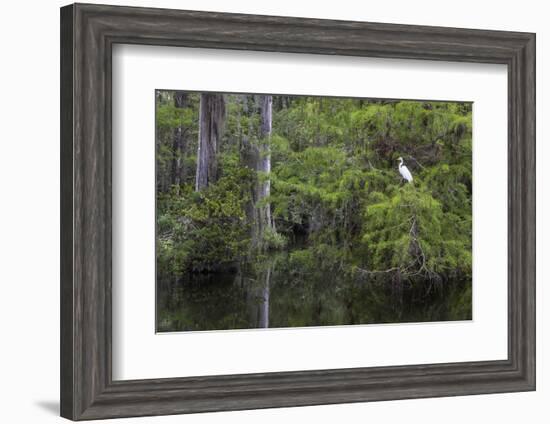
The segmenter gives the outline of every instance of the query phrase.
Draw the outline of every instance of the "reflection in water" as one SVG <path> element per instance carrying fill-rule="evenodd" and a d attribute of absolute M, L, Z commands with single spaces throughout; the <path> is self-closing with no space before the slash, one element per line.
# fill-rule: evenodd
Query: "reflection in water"
<path fill-rule="evenodd" d="M 189 274 L 177 281 L 159 278 L 157 285 L 157 328 L 159 332 L 261 328 L 293 327 L 458 320 L 471 320 L 471 282 L 459 281 L 449 281 L 436 285 L 428 283 L 418 286 L 368 283 L 334 269 L 318 269 L 304 272 L 302 268 L 292 266 L 287 255 L 280 254 L 264 262 L 263 267 L 244 265 L 234 272 Z"/>

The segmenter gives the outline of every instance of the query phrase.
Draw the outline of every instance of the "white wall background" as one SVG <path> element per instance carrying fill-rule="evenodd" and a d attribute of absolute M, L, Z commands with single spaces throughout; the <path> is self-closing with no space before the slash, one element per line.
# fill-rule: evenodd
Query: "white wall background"
<path fill-rule="evenodd" d="M 2 198 L 0 213 L 0 389 L 0 421 L 12 423 L 53 423 L 63 421 L 58 417 L 59 369 L 59 235 L 59 8 L 65 2 L 28 0 L 24 2 L 10 2 L 3 5 L 0 27 L 3 59 L 0 68 L 0 191 Z M 550 172 L 542 173 L 543 160 L 550 150 L 545 143 L 544 118 L 550 98 L 550 91 L 544 79 L 550 54 L 549 14 L 544 1 L 536 0 L 510 1 L 506 0 L 445 2 L 433 0 L 360 2 L 356 0 L 318 1 L 190 0 L 108 1 L 115 4 L 248 13 L 493 29 L 537 32 L 537 96 L 538 176 L 537 247 L 538 251 L 537 280 L 538 391 L 533 393 L 493 395 L 267 410 L 136 419 L 117 422 L 214 423 L 346 422 L 433 423 L 496 422 L 500 424 L 523 422 L 544 423 L 550 419 L 550 372 L 548 352 L 545 347 L 550 339 L 549 316 L 544 307 L 550 304 L 549 291 L 543 286 L 550 273 L 547 249 L 550 239 L 549 226 L 542 221 L 550 206 Z"/>

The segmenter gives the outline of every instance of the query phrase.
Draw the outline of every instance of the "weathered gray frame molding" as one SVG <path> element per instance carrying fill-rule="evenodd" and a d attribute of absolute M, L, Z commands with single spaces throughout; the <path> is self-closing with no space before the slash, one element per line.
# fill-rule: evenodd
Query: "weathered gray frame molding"
<path fill-rule="evenodd" d="M 76 4 L 61 8 L 61 416 L 75 420 L 262 408 L 535 390 L 535 35 L 530 33 L 491 31 L 216 13 Z M 509 80 L 509 135 L 508 139 L 509 201 L 508 281 L 509 287 L 509 359 L 495 361 L 382 367 L 127 381 L 111 381 L 111 51 L 114 43 L 161 45 L 379 57 L 507 64 Z"/>

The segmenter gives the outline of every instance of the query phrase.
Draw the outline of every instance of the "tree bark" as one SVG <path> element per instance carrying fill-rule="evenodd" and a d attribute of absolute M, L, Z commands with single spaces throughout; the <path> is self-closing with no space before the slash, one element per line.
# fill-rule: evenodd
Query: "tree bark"
<path fill-rule="evenodd" d="M 184 129 L 181 123 L 174 130 L 172 146 L 172 154 L 173 154 L 171 163 L 170 178 L 171 184 L 178 186 L 181 184 L 184 173 L 185 172 L 183 162 L 186 152 L 186 141 L 184 135 Z M 174 107 L 182 109 L 187 107 L 187 103 L 188 93 L 181 91 L 176 91 L 174 94 Z"/>
<path fill-rule="evenodd" d="M 200 98 L 199 125 L 199 137 L 197 157 L 196 182 L 195 187 L 196 191 L 200 191 L 205 188 L 211 183 L 217 181 L 218 172 L 217 155 L 222 134 L 225 115 L 225 102 L 222 94 L 215 94 L 203 93 Z"/>
<path fill-rule="evenodd" d="M 270 141 L 272 130 L 272 96 L 261 95 L 254 98 L 252 110 L 249 111 L 248 106 L 252 101 L 252 97 L 245 97 L 243 104 L 245 113 L 258 114 L 260 118 L 259 128 L 255 129 L 251 122 L 248 132 L 249 136 L 243 136 L 241 140 L 243 159 L 245 165 L 256 173 L 255 181 L 251 191 L 251 201 L 247 209 L 247 216 L 251 226 L 252 249 L 262 251 L 270 247 L 266 245 L 264 236 L 267 231 L 275 231 L 275 226 L 270 206 L 265 200 L 270 195 L 271 185 L 270 179 L 263 174 L 271 173 L 271 162 Z M 257 137 L 252 136 L 255 132 Z"/>
<path fill-rule="evenodd" d="M 179 125 L 174 131 L 172 147 L 172 153 L 173 155 L 171 163 L 171 184 L 178 186 L 181 182 L 180 174 L 181 164 L 181 154 L 183 141 L 182 140 L 182 129 Z"/>
<path fill-rule="evenodd" d="M 268 175 L 271 171 L 271 156 L 270 141 L 272 130 L 272 96 L 260 96 L 260 114 L 261 118 L 260 123 L 260 130 L 259 161 L 257 170 Z M 260 230 L 262 233 L 267 229 L 274 230 L 274 223 L 272 219 L 270 205 L 267 203 L 258 207 L 259 218 L 260 222 Z M 258 202 L 262 201 L 270 195 L 271 183 L 269 178 L 260 178 L 258 181 Z"/>

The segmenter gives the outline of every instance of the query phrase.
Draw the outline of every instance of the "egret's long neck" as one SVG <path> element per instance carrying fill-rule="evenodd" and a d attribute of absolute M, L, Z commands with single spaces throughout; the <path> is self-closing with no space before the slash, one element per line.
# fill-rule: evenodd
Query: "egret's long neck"
<path fill-rule="evenodd" d="M 402 167 L 403 163 L 403 159 L 400 159 L 399 166 L 399 168 Z"/>

